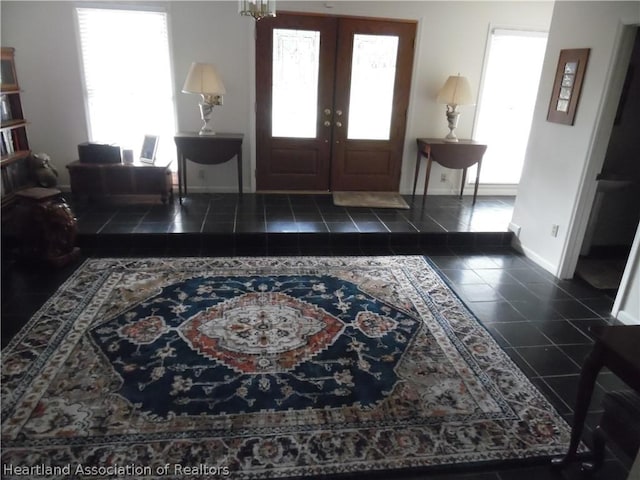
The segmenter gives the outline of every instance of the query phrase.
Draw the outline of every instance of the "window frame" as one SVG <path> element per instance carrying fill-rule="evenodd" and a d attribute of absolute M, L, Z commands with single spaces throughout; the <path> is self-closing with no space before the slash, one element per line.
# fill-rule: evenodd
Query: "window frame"
<path fill-rule="evenodd" d="M 475 109 L 472 130 L 472 138 L 476 139 L 479 123 L 487 77 L 493 37 L 496 32 L 510 32 L 504 35 L 515 34 L 520 34 L 520 36 L 525 36 L 546 37 L 548 42 L 549 31 L 547 28 L 532 26 L 496 24 L 490 24 L 488 30 L 480 83 L 478 89 L 478 98 Z M 492 189 L 501 194 L 516 194 L 519 183 L 501 183 L 483 182 L 480 179 L 480 188 L 488 189 Z M 471 167 L 467 180 L 467 186 L 475 182 L 475 167 Z"/>
<path fill-rule="evenodd" d="M 90 142 L 100 140 L 93 137 L 93 129 L 86 74 L 86 70 L 83 55 L 83 49 L 80 20 L 80 10 L 85 9 L 139 12 L 140 13 L 158 13 L 164 15 L 165 19 L 170 91 L 167 98 L 171 103 L 173 114 L 173 132 L 178 131 L 178 114 L 175 81 L 173 54 L 172 28 L 170 11 L 170 7 L 156 4 L 152 5 L 121 3 L 85 2 L 74 2 L 73 7 L 74 26 L 76 38 L 77 56 L 79 64 L 83 106 L 84 106 L 87 138 Z M 172 171 L 176 170 L 177 161 L 175 148 L 167 150 L 172 153 L 167 159 Z M 143 141 L 143 136 L 140 137 L 140 146 Z M 155 132 L 145 132 L 151 134 Z"/>

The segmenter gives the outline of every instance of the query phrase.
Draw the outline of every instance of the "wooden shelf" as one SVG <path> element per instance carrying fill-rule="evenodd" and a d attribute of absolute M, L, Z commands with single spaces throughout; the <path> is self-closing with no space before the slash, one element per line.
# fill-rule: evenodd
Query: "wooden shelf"
<path fill-rule="evenodd" d="M 1 52 L 2 69 L 3 77 L 0 87 L 1 99 L 0 111 L 3 119 L 0 123 L 0 138 L 3 154 L 0 158 L 0 162 L 2 189 L 1 202 L 3 209 L 14 201 L 17 192 L 33 186 L 34 184 L 28 160 L 31 153 L 27 136 L 27 124 L 23 114 L 20 90 L 15 72 L 14 55 L 14 48 L 2 47 Z"/>
<path fill-rule="evenodd" d="M 11 119 L 13 120 L 8 120 L 4 121 L 0 124 L 0 128 L 3 129 L 11 129 L 20 127 L 28 125 L 27 124 L 27 122 L 23 119 Z"/>
<path fill-rule="evenodd" d="M 16 152 L 7 156 L 3 156 L 0 160 L 0 167 L 4 167 L 21 160 L 26 158 L 30 155 L 31 151 L 29 150 L 25 150 Z"/>

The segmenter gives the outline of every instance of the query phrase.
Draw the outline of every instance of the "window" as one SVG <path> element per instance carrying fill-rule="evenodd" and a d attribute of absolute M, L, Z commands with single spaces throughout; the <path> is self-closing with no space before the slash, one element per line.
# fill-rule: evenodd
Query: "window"
<path fill-rule="evenodd" d="M 167 160 L 176 158 L 173 138 L 176 124 L 171 74 L 166 12 L 150 11 L 91 8 L 77 8 L 86 101 L 88 113 L 90 141 L 118 144 L 122 148 L 133 149 L 135 158 L 139 157 L 145 133 L 160 136 L 156 158 Z"/>
<path fill-rule="evenodd" d="M 491 34 L 488 57 L 485 69 L 478 116 L 474 138 L 488 145 L 487 151 L 483 158 L 480 182 L 495 184 L 519 184 L 534 109 L 545 51 L 547 38 L 547 32 L 518 30 L 494 29 Z M 469 181 L 475 181 L 475 172 L 470 172 Z"/>

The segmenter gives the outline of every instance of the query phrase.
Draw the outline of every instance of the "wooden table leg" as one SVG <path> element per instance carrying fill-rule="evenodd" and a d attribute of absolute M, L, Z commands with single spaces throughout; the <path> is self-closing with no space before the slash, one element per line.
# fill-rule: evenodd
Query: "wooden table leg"
<path fill-rule="evenodd" d="M 183 180 L 183 193 L 185 197 L 187 194 L 187 162 L 185 157 L 183 155 L 182 160 L 182 164 L 183 176 L 182 174 Z"/>
<path fill-rule="evenodd" d="M 462 180 L 460 189 L 460 193 L 459 198 L 462 199 L 463 195 L 464 188 L 466 180 L 467 174 L 467 168 L 464 168 L 463 171 L 462 176 Z M 475 202 L 475 198 L 474 196 L 474 200 Z"/>
<path fill-rule="evenodd" d="M 179 150 L 178 151 L 177 159 L 178 165 L 177 164 L 178 174 L 178 185 L 179 203 L 182 204 L 183 193 L 182 188 L 182 177 L 183 173 L 182 168 L 182 156 Z"/>
<path fill-rule="evenodd" d="M 477 171 L 475 184 L 474 188 L 473 201 L 474 206 L 476 202 L 477 193 L 479 185 L 480 172 L 481 170 L 482 159 L 480 159 L 477 164 Z"/>
<path fill-rule="evenodd" d="M 237 157 L 237 170 L 238 176 L 239 194 L 241 195 L 243 194 L 243 190 L 242 165 L 242 147 L 240 144 L 240 149 L 238 150 Z"/>
<path fill-rule="evenodd" d="M 426 197 L 429 183 L 431 167 L 432 167 L 432 160 L 430 154 L 427 157 L 427 165 L 425 177 L 425 181 L 423 194 L 422 205 L 424 207 Z"/>
<path fill-rule="evenodd" d="M 552 465 L 556 467 L 564 467 L 575 458 L 582 434 L 585 420 L 593 391 L 595 382 L 599 372 L 603 364 L 603 353 L 602 348 L 597 342 L 593 349 L 585 361 L 581 371 L 574 413 L 569 447 L 567 452 L 564 457 L 559 457 L 552 459 Z"/>
<path fill-rule="evenodd" d="M 414 179 L 412 195 L 412 201 L 414 200 L 419 174 L 421 159 L 421 152 L 419 148 L 418 149 L 415 170 L 414 175 Z"/>

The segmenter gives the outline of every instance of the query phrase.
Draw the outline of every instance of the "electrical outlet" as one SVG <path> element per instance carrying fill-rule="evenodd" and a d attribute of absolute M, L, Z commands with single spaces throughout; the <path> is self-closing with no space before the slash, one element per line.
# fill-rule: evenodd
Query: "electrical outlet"
<path fill-rule="evenodd" d="M 516 237 L 519 237 L 520 235 L 521 230 L 521 226 L 516 224 L 512 222 L 510 222 L 508 226 L 508 230 L 514 233 Z"/>
<path fill-rule="evenodd" d="M 204 180 L 205 178 L 205 170 L 203 169 L 199 169 L 198 171 L 198 175 L 197 175 L 199 179 Z"/>
<path fill-rule="evenodd" d="M 447 177 L 446 173 L 441 173 L 440 182 L 445 182 L 447 181 Z"/>
<path fill-rule="evenodd" d="M 554 224 L 553 223 L 551 230 L 551 234 L 553 237 L 557 237 L 558 236 L 559 226 L 560 225 Z"/>

